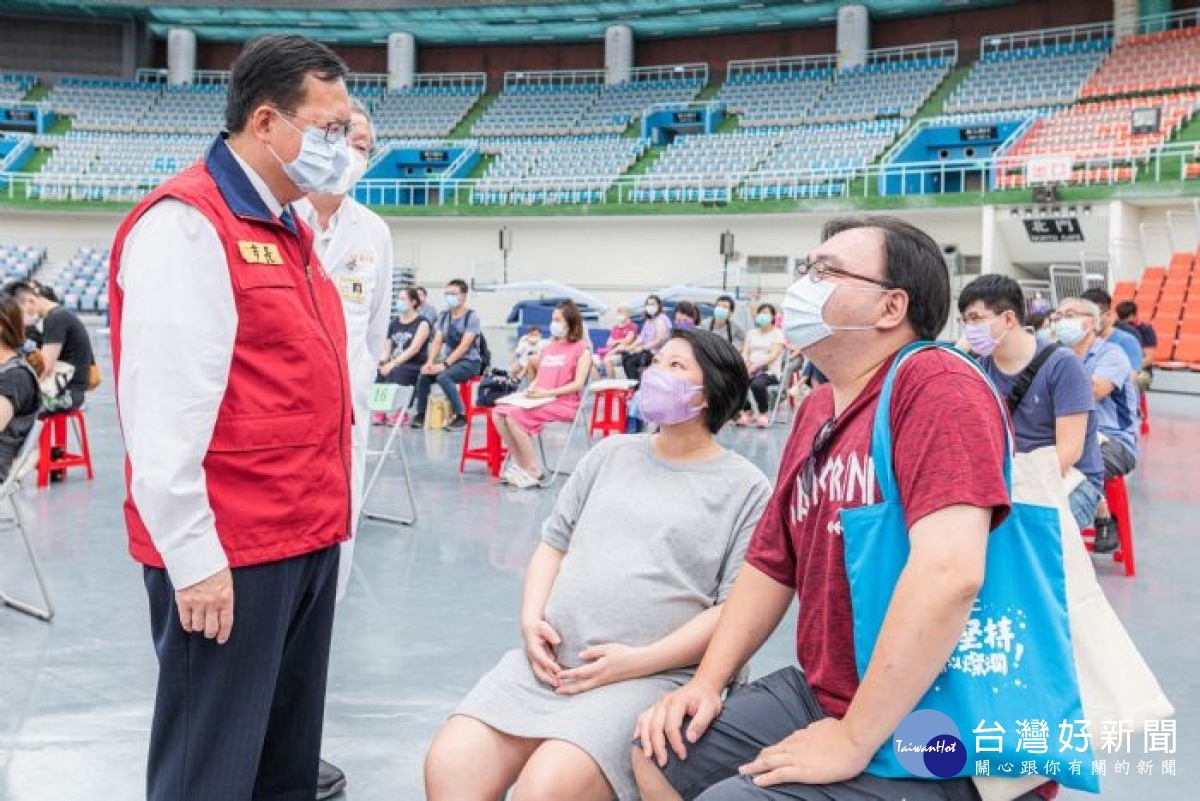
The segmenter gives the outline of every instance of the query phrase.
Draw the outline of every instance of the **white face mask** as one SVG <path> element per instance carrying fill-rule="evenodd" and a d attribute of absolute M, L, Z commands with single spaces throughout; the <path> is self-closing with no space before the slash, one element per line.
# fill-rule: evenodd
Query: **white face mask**
<path fill-rule="evenodd" d="M 852 287 L 825 280 L 814 282 L 807 277 L 802 277 L 789 286 L 783 303 L 784 315 L 783 330 L 790 343 L 798 349 L 803 350 L 831 336 L 835 330 L 865 330 L 875 327 L 871 325 L 853 325 L 831 326 L 824 320 L 823 309 L 835 291 L 840 288 L 845 290 L 879 292 L 884 290 Z"/>
<path fill-rule="evenodd" d="M 566 336 L 567 332 L 567 326 L 564 322 L 552 321 L 550 325 L 550 332 L 553 337 L 558 338 L 562 338 Z"/>
<path fill-rule="evenodd" d="M 334 143 L 325 142 L 325 132 L 311 125 L 302 131 L 294 125 L 281 113 L 276 110 L 276 115 L 286 124 L 302 134 L 301 148 L 294 161 L 285 163 L 271 147 L 267 146 L 279 162 L 284 172 L 297 188 L 306 194 L 336 194 L 346 172 L 350 166 L 350 150 L 345 137 Z"/>
<path fill-rule="evenodd" d="M 350 150 L 350 166 L 344 172 L 333 194 L 338 195 L 345 195 L 353 188 L 366 172 L 368 164 L 366 157 L 355 150 Z"/>

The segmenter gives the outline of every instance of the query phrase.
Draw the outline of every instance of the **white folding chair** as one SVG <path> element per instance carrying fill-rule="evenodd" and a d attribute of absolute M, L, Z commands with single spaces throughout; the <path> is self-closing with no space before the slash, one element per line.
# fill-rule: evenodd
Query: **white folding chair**
<path fill-rule="evenodd" d="M 368 450 L 367 459 L 375 458 L 376 462 L 364 490 L 361 514 L 367 519 L 402 526 L 412 526 L 417 522 L 418 516 L 408 460 L 401 438 L 404 427 L 404 416 L 401 412 L 409 407 L 415 387 L 403 387 L 393 384 L 376 384 L 372 394 L 370 408 L 371 412 L 395 415 L 395 420 L 390 424 L 387 438 L 382 450 Z M 368 505 L 386 460 L 393 454 L 398 457 L 401 465 L 410 516 L 404 517 L 370 511 Z"/>
<path fill-rule="evenodd" d="M 587 382 L 580 392 L 580 403 L 570 425 L 562 451 L 552 472 L 549 471 L 549 465 L 543 436 L 540 434 L 536 437 L 540 456 L 543 467 L 543 479 L 538 482 L 538 486 L 544 488 L 551 486 L 560 475 L 569 475 L 569 471 L 564 473 L 563 468 L 577 432 L 583 430 L 583 421 L 586 417 L 592 379 L 590 373 Z"/>
<path fill-rule="evenodd" d="M 0 526 L 9 526 L 18 532 L 26 549 L 43 605 L 41 608 L 22 601 L 0 591 L 0 602 L 20 612 L 45 621 L 50 621 L 54 615 L 54 606 L 38 560 L 24 523 L 17 494 L 21 489 L 23 480 L 35 469 L 38 459 L 38 444 L 41 427 L 40 421 L 32 428 L 13 463 L 8 477 L 0 487 L 0 501 L 7 502 L 12 512 L 12 519 L 0 521 Z"/>
<path fill-rule="evenodd" d="M 802 369 L 805 362 L 803 355 L 798 355 L 793 358 L 790 354 L 786 354 L 781 380 L 778 386 L 769 422 L 773 426 L 776 422 L 781 404 L 785 401 L 790 390 L 794 376 Z"/>

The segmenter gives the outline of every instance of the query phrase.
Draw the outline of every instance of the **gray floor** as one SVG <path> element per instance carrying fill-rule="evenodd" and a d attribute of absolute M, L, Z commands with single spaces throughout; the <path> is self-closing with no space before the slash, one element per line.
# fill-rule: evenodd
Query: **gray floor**
<path fill-rule="evenodd" d="M 361 532 L 351 589 L 337 616 L 328 699 L 325 753 L 349 774 L 348 799 L 421 799 L 420 766 L 427 741 L 446 713 L 500 654 L 518 642 L 517 619 L 521 574 L 554 493 L 516 492 L 498 487 L 473 466 L 461 478 L 456 470 L 460 436 L 430 432 L 408 439 L 422 518 L 413 530 L 366 524 Z M 0 608 L 0 798 L 15 801 L 86 801 L 140 797 L 155 670 L 139 570 L 127 556 L 119 509 L 123 478 L 111 386 L 106 384 L 90 402 L 89 421 L 98 474 L 91 484 L 77 478 L 26 497 L 37 542 L 58 602 L 58 617 L 48 625 Z M 1193 733 L 1200 709 L 1197 632 L 1200 494 L 1195 459 L 1200 450 L 1200 399 L 1157 395 L 1151 398 L 1154 429 L 1146 443 L 1144 464 L 1132 481 L 1140 574 L 1135 580 L 1118 576 L 1109 560 L 1099 562 L 1103 584 L 1176 705 L 1180 724 L 1176 777 L 1162 777 L 1157 759 L 1151 776 L 1136 775 L 1141 737 L 1135 737 L 1132 777 L 1109 777 L 1103 796 L 1116 799 L 1195 798 L 1185 783 L 1200 758 L 1200 739 Z M 774 476 L 786 430 L 779 425 L 773 431 L 730 431 L 722 439 Z M 25 564 L 11 536 L 0 537 L 0 580 L 9 591 L 28 588 Z M 790 621 L 777 633 L 753 664 L 756 675 L 791 661 Z M 390 465 L 381 496 L 396 492 L 399 473 Z"/>

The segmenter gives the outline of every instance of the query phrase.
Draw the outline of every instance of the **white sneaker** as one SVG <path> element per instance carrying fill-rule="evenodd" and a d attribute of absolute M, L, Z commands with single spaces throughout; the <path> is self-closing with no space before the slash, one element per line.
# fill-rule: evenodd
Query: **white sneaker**
<path fill-rule="evenodd" d="M 518 466 L 513 465 L 513 473 L 510 477 L 510 483 L 518 489 L 526 489 L 534 487 L 539 484 L 539 480 Z"/>

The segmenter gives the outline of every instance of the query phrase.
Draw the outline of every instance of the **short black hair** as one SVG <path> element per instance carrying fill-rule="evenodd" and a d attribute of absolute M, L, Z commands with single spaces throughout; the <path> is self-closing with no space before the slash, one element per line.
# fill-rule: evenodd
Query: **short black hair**
<path fill-rule="evenodd" d="M 5 293 L 12 296 L 18 300 L 22 300 L 25 296 L 30 295 L 43 296 L 39 290 L 32 282 L 20 281 L 9 283 L 5 288 Z"/>
<path fill-rule="evenodd" d="M 723 302 L 728 304 L 730 311 L 736 310 L 736 303 L 733 297 L 726 294 L 718 297 L 714 303 L 714 306 Z"/>
<path fill-rule="evenodd" d="M 1026 316 L 1025 321 L 1025 326 L 1034 330 L 1035 332 L 1042 329 L 1048 317 L 1045 313 L 1035 312 Z"/>
<path fill-rule="evenodd" d="M 987 274 L 973 280 L 962 290 L 958 300 L 958 310 L 960 314 L 976 302 L 982 302 L 993 314 L 1000 315 L 1007 311 L 1015 312 L 1017 323 L 1023 325 L 1025 321 L 1025 304 L 1023 292 L 1017 281 L 1008 276 L 996 274 Z"/>
<path fill-rule="evenodd" d="M 1089 301 L 1095 304 L 1099 307 L 1102 314 L 1106 313 L 1112 308 L 1112 300 L 1110 295 L 1104 290 L 1100 288 L 1092 288 L 1083 292 L 1080 296 L 1081 299 Z"/>
<path fill-rule="evenodd" d="M 704 391 L 707 407 L 704 411 L 706 426 L 714 435 L 739 413 L 746 399 L 750 384 L 744 360 L 738 350 L 723 335 L 696 328 L 673 329 L 672 339 L 683 339 L 689 344 L 702 373 Z"/>
<path fill-rule="evenodd" d="M 468 285 L 464 279 L 451 279 L 446 284 L 447 287 L 456 287 L 464 296 L 468 294 Z"/>
<path fill-rule="evenodd" d="M 696 324 L 700 324 L 700 313 L 698 308 L 694 303 L 685 300 L 676 304 L 674 311 L 675 314 L 684 314 Z"/>
<path fill-rule="evenodd" d="M 349 72 L 347 65 L 334 52 L 324 45 L 300 35 L 262 35 L 249 41 L 233 64 L 229 80 L 224 124 L 232 134 L 243 131 L 255 109 L 264 103 L 269 103 L 283 110 L 293 111 L 304 101 L 304 80 L 310 74 L 322 81 L 331 82 L 344 78 Z"/>
<path fill-rule="evenodd" d="M 756 315 L 765 309 L 769 309 L 772 316 L 773 321 L 778 318 L 778 312 L 777 308 L 773 303 L 767 302 L 760 302 L 756 308 Z"/>
<path fill-rule="evenodd" d="M 1138 316 L 1138 308 L 1135 302 L 1127 300 L 1117 304 L 1116 309 L 1118 318 L 1122 321 L 1128 321 Z"/>
<path fill-rule="evenodd" d="M 928 234 L 909 223 L 894 217 L 877 215 L 861 217 L 833 219 L 825 225 L 822 234 L 823 242 L 844 231 L 860 228 L 872 228 L 880 231 L 884 239 L 884 278 L 892 288 L 903 290 L 908 296 L 907 320 L 921 340 L 934 340 L 944 328 L 949 317 L 951 301 L 949 273 L 944 257 L 939 246 Z"/>

